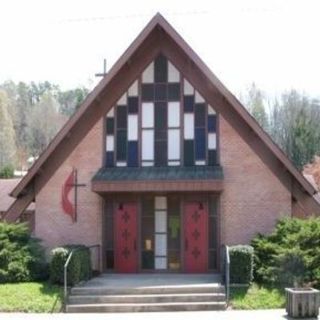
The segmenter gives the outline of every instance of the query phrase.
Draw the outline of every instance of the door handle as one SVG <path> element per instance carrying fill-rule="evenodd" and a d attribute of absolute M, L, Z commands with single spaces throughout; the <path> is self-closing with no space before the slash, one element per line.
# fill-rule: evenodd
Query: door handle
<path fill-rule="evenodd" d="M 185 242 L 185 251 L 188 251 L 188 240 L 186 237 Z"/>

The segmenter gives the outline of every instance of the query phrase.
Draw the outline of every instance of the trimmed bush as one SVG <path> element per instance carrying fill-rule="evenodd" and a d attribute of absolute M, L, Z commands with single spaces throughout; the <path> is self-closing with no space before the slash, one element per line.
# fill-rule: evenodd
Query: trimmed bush
<path fill-rule="evenodd" d="M 92 271 L 91 268 L 91 260 L 89 248 L 83 245 L 68 245 L 56 248 L 52 250 L 51 254 L 52 256 L 50 264 L 50 280 L 55 283 L 63 284 L 64 280 L 64 266 L 71 251 L 74 250 L 72 257 L 68 266 L 68 285 L 73 285 L 79 282 L 84 280 L 88 280 L 91 276 Z"/>
<path fill-rule="evenodd" d="M 9 179 L 14 177 L 14 168 L 11 164 L 5 166 L 0 169 L 0 178 L 3 179 Z"/>
<path fill-rule="evenodd" d="M 16 224 L 0 223 L 0 283 L 9 282 L 18 282 L 38 280 L 45 280 L 48 276 L 48 266 L 45 260 L 44 250 L 40 243 L 40 240 L 31 237 L 29 230 L 26 224 Z"/>
<path fill-rule="evenodd" d="M 320 288 L 320 218 L 310 218 L 306 220 L 287 218 L 282 220 L 278 221 L 274 230 L 270 235 L 258 235 L 253 239 L 251 244 L 254 248 L 255 272 L 255 278 L 259 283 L 279 284 L 286 286 L 292 286 L 311 285 Z"/>
<path fill-rule="evenodd" d="M 253 248 L 248 245 L 238 245 L 229 247 L 230 261 L 230 283 L 239 284 L 248 284 L 252 282 L 253 278 Z"/>

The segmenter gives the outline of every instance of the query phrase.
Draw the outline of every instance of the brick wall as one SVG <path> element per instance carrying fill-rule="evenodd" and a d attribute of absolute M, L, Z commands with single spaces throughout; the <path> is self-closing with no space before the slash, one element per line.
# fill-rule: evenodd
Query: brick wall
<path fill-rule="evenodd" d="M 221 152 L 220 157 L 224 172 L 224 190 L 221 196 L 221 242 L 228 244 L 243 244 L 248 243 L 257 232 L 266 233 L 271 231 L 277 219 L 287 215 L 291 215 L 291 195 L 278 179 L 266 166 L 250 147 L 221 116 L 220 119 L 220 148 Z"/>
<path fill-rule="evenodd" d="M 45 245 L 49 250 L 54 247 L 68 243 L 79 243 L 88 245 L 101 244 L 102 200 L 99 196 L 91 191 L 91 178 L 101 165 L 102 153 L 102 120 L 93 128 L 49 181 L 45 187 L 36 196 L 36 216 L 35 235 L 43 240 Z M 278 218 L 291 214 L 291 195 L 248 145 L 241 139 L 228 123 L 220 118 L 220 137 L 221 159 L 225 177 L 224 184 L 224 190 L 221 195 L 221 242 L 229 244 L 249 243 L 253 236 L 258 232 L 270 232 Z M 78 169 L 78 182 L 87 185 L 78 189 L 78 223 L 73 223 L 70 217 L 63 213 L 61 206 L 61 190 L 63 183 L 74 167 Z"/>
<path fill-rule="evenodd" d="M 91 178 L 101 166 L 102 160 L 102 138 L 103 132 L 101 119 L 89 132 L 84 139 L 64 162 L 62 166 L 58 169 L 45 186 L 36 196 L 36 212 L 35 235 L 43 240 L 43 244 L 50 250 L 51 248 L 69 243 L 90 245 L 101 244 L 101 223 L 102 201 L 100 197 L 91 191 Z M 61 193 L 63 183 L 71 172 L 74 166 L 78 171 L 78 183 L 85 183 L 87 186 L 78 188 L 78 213 L 77 222 L 73 223 L 70 216 L 66 215 L 63 211 L 61 205 Z M 70 200 L 73 200 L 73 196 L 70 192 Z"/>

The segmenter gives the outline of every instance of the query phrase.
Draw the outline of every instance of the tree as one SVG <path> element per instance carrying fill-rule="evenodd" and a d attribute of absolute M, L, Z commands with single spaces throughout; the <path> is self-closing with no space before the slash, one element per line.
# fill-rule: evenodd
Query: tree
<path fill-rule="evenodd" d="M 256 87 L 255 83 L 253 83 L 248 91 L 247 96 L 248 97 L 244 98 L 244 102 L 248 110 L 261 126 L 263 128 L 264 128 L 267 132 L 269 128 L 268 117 L 265 110 L 264 101 L 264 96 L 261 90 Z"/>
<path fill-rule="evenodd" d="M 73 90 L 61 91 L 59 92 L 58 96 L 58 100 L 60 104 L 60 109 L 61 113 L 66 115 L 67 116 L 71 116 L 84 100 L 88 94 L 88 89 L 87 89 L 83 87 L 80 87 Z"/>
<path fill-rule="evenodd" d="M 45 92 L 41 97 L 39 103 L 32 107 L 32 111 L 29 118 L 28 139 L 28 144 L 31 156 L 38 156 L 48 145 L 52 139 L 65 122 L 66 121 L 66 117 L 58 113 L 59 105 L 51 93 Z"/>
<path fill-rule="evenodd" d="M 11 165 L 15 162 L 16 150 L 15 138 L 15 134 L 12 120 L 11 116 L 8 111 L 9 101 L 6 92 L 0 89 L 0 129 L 1 127 L 0 134 L 0 169 L 6 166 Z"/>

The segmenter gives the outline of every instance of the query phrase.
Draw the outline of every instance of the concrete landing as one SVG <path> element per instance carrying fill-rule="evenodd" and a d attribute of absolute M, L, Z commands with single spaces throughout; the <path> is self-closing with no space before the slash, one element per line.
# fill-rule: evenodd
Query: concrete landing
<path fill-rule="evenodd" d="M 92 279 L 87 282 L 72 288 L 66 307 L 66 312 L 130 312 L 185 311 L 214 310 L 224 310 L 226 306 L 225 288 L 221 283 L 220 275 L 216 274 L 153 274 L 104 274 L 98 277 Z"/>

